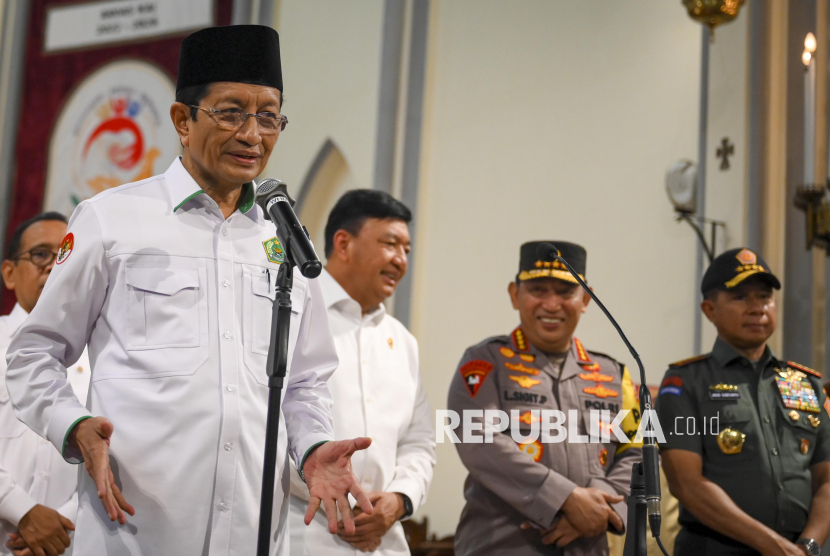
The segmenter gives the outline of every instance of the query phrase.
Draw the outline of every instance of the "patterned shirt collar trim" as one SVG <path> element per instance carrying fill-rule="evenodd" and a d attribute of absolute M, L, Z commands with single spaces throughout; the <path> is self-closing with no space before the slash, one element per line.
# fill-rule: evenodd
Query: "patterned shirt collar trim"
<path fill-rule="evenodd" d="M 165 177 L 168 184 L 174 213 L 189 201 L 198 196 L 205 193 L 204 191 L 184 167 L 179 156 L 174 161 L 165 173 Z M 254 182 L 250 182 L 242 185 L 241 202 L 239 207 L 239 211 L 244 214 L 253 208 L 255 201 Z"/>

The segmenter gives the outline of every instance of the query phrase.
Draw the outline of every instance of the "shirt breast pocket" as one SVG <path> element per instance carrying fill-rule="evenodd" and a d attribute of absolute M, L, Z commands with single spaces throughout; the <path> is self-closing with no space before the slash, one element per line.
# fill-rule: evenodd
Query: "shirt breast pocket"
<path fill-rule="evenodd" d="M 267 385 L 267 358 L 271 341 L 271 334 L 273 303 L 276 296 L 276 287 L 275 282 L 277 270 L 266 271 L 260 267 L 243 269 L 243 335 L 245 364 L 249 371 L 260 384 Z M 305 297 L 305 286 L 300 282 L 294 281 L 291 293 L 292 308 L 289 335 L 289 345 L 288 364 L 290 369 L 292 354 L 298 335 Z"/>
<path fill-rule="evenodd" d="M 755 463 L 760 456 L 758 448 L 759 446 L 758 431 L 754 423 L 755 408 L 749 401 L 740 400 L 734 403 L 727 403 L 716 401 L 708 401 L 701 404 L 703 419 L 699 422 L 692 419 L 691 423 L 687 420 L 684 425 L 686 434 L 702 434 L 704 450 L 713 463 L 740 462 Z M 723 432 L 727 429 L 731 429 L 734 433 Z M 741 433 L 746 437 L 738 437 Z"/>
<path fill-rule="evenodd" d="M 204 271 L 200 268 L 136 265 L 128 265 L 125 270 L 126 291 L 126 347 L 132 358 L 129 372 L 119 372 L 118 377 L 124 378 L 133 377 L 166 376 L 192 374 L 208 357 L 206 277 Z M 105 378 L 106 371 L 102 370 L 95 378 Z"/>
<path fill-rule="evenodd" d="M 794 461 L 800 470 L 809 466 L 815 449 L 815 445 L 818 435 L 818 427 L 823 414 L 786 408 L 780 401 L 775 401 L 783 415 L 783 419 L 787 424 L 779 433 L 783 456 Z M 793 421 L 793 416 L 799 417 Z"/>

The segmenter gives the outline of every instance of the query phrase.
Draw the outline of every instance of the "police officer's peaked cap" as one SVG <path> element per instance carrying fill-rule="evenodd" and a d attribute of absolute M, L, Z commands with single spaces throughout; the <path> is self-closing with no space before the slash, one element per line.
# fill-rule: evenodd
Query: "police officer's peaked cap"
<path fill-rule="evenodd" d="M 229 26 L 206 28 L 193 33 L 184 39 L 181 45 L 176 91 L 189 87 L 217 82 L 234 82 L 261 85 L 283 90 L 278 33 L 270 27 L 255 25 L 235 25 Z"/>
<path fill-rule="evenodd" d="M 721 254 L 713 260 L 703 277 L 701 285 L 701 290 L 704 295 L 716 289 L 727 290 L 735 287 L 751 276 L 756 276 L 775 289 L 781 289 L 781 284 L 779 280 L 770 270 L 766 262 L 753 251 L 747 248 L 735 248 Z"/>
<path fill-rule="evenodd" d="M 578 283 L 561 262 L 557 261 L 541 261 L 537 254 L 537 247 L 546 241 L 532 241 L 522 245 L 520 249 L 520 255 L 519 272 L 516 279 L 520 282 L 540 278 L 553 278 L 573 283 Z M 559 255 L 569 263 L 584 281 L 586 273 L 586 266 L 587 252 L 582 246 L 564 241 L 547 241 L 553 244 L 559 251 Z"/>

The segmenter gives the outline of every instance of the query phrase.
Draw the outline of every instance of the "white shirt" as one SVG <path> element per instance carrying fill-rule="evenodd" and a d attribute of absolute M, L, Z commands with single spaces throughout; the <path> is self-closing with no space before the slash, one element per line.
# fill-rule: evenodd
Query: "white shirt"
<path fill-rule="evenodd" d="M 415 510 L 425 502 L 435 463 L 435 440 L 430 409 L 420 376 L 417 341 L 398 320 L 387 314 L 383 305 L 364 317 L 360 306 L 325 269 L 319 279 L 327 307 L 340 365 L 328 382 L 333 398 L 334 433 L 337 440 L 366 436 L 373 440 L 368 450 L 356 452 L 352 458 L 353 470 L 364 491 L 398 492 L 409 496 Z M 326 516 L 319 512 L 307 528 L 302 523 L 309 494 L 307 488 L 294 470 L 292 474 L 291 518 L 292 556 L 355 555 L 363 553 L 328 532 Z M 402 525 L 397 523 L 387 532 L 375 554 L 381 556 L 410 555 Z"/>
<path fill-rule="evenodd" d="M 255 554 L 264 446 L 264 436 L 268 393 L 266 369 L 272 303 L 278 264 L 269 260 L 265 245 L 276 233 L 253 200 L 253 187 L 245 185 L 240 208 L 226 220 L 215 202 L 202 191 L 177 158 L 165 174 L 109 190 L 79 205 L 71 217 L 72 251 L 61 254 L 38 303 L 9 346 L 7 385 L 19 418 L 62 451 L 67 433 L 78 420 L 91 415 L 106 416 L 115 425 L 110 450 L 114 478 L 137 513 L 123 527 L 108 519 L 89 473 L 81 473 L 75 554 L 215 556 Z M 333 438 L 330 396 L 325 382 L 338 363 L 318 282 L 294 273 L 288 371 L 282 403 L 272 529 L 277 542 L 272 554 L 280 554 L 286 544 L 288 454 L 298 465 L 311 446 Z M 89 410 L 79 402 L 66 381 L 65 363 L 76 360 L 87 342 L 92 369 Z M 63 455 L 71 462 L 79 458 L 69 447 Z"/>
<path fill-rule="evenodd" d="M 33 432 L 15 417 L 5 384 L 6 365 L 5 356 L 11 338 L 29 314 L 17 303 L 9 315 L 0 317 L 0 554 L 12 554 L 6 546 L 9 532 L 17 532 L 20 519 L 38 503 L 56 510 L 65 517 L 74 522 L 76 518 L 78 505 L 77 488 L 77 478 L 78 466 L 65 462 L 53 445 Z M 90 368 L 86 351 L 84 351 L 78 361 L 68 369 L 68 378 L 81 403 L 85 403 L 89 386 Z"/>

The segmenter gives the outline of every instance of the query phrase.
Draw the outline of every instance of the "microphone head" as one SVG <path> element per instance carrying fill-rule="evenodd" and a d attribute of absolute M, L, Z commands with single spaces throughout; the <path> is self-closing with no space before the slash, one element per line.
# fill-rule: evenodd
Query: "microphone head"
<path fill-rule="evenodd" d="M 255 192 L 255 201 L 263 211 L 266 220 L 270 220 L 270 216 L 266 207 L 268 202 L 276 195 L 280 194 L 287 198 L 291 207 L 294 208 L 295 202 L 287 192 L 287 187 L 285 183 L 277 179 L 267 178 L 258 183 Z"/>
<path fill-rule="evenodd" d="M 560 257 L 560 252 L 554 244 L 547 242 L 542 242 L 537 246 L 536 253 L 538 260 L 543 261 L 553 261 Z"/>

